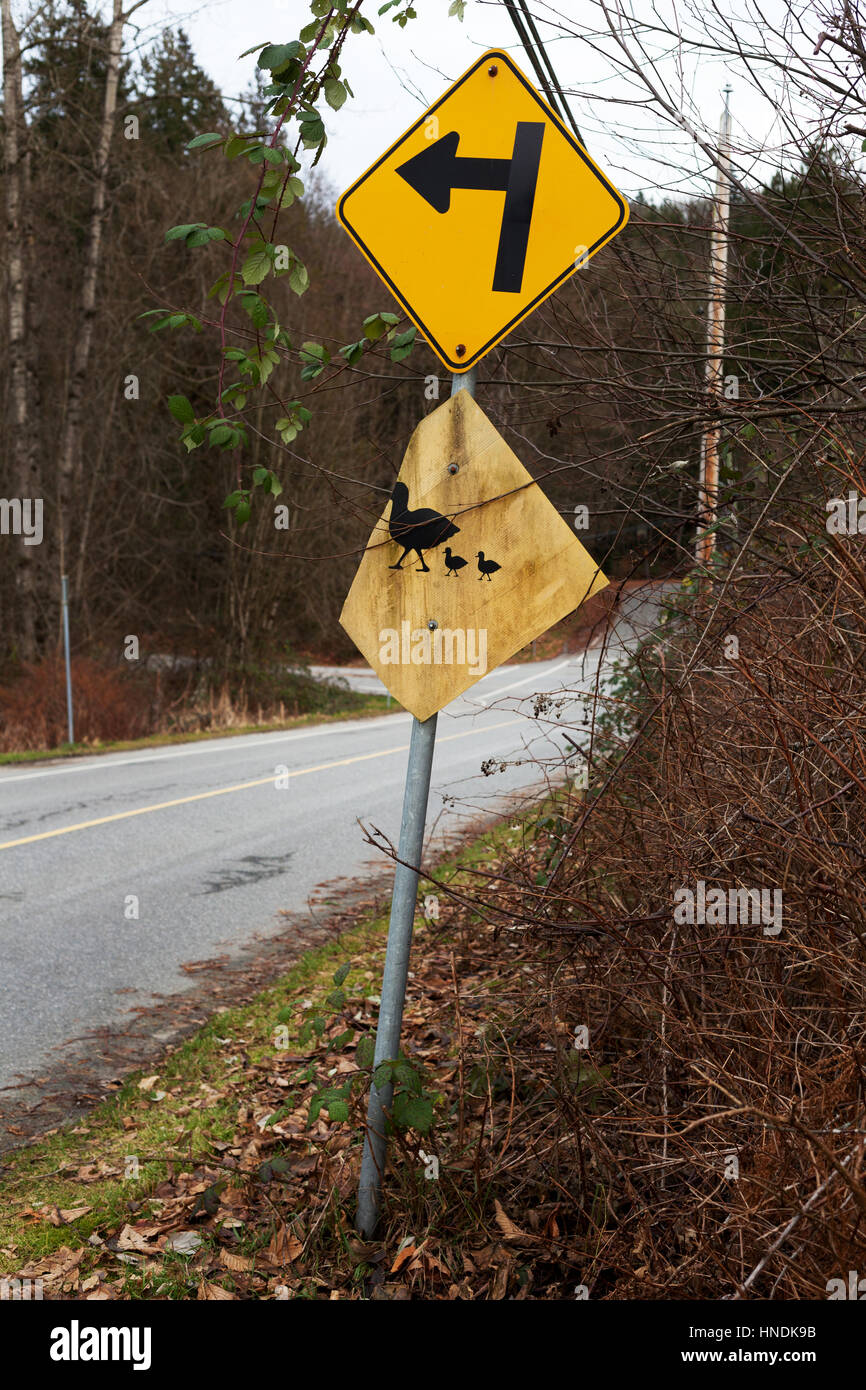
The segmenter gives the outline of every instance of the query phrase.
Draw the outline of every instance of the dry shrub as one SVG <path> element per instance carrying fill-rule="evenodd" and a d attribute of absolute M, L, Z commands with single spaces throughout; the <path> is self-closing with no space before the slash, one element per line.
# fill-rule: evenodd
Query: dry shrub
<path fill-rule="evenodd" d="M 89 658 L 79 657 L 72 660 L 72 683 L 74 702 L 74 729 L 76 742 L 88 742 L 133 739 L 150 732 L 150 698 L 146 684 L 132 675 L 104 666 Z M 62 658 L 47 658 L 37 663 L 23 665 L 17 679 L 0 689 L 0 751 L 56 748 L 67 741 L 67 720 L 65 670 Z"/>
<path fill-rule="evenodd" d="M 209 664 L 110 666 L 79 656 L 72 661 L 74 731 L 77 744 L 131 740 L 154 734 L 228 730 L 272 723 L 311 713 L 332 714 L 368 703 L 342 682 L 320 682 L 303 669 L 247 667 L 228 674 L 214 671 Z M 65 668 L 61 658 L 53 658 L 25 665 L 0 690 L 0 752 L 58 748 L 67 741 Z"/>
<path fill-rule="evenodd" d="M 576 1274 L 596 1298 L 826 1298 L 828 1282 L 864 1265 L 866 1227 L 864 1062 L 866 1058 L 866 824 L 866 701 L 864 695 L 866 556 L 858 538 L 819 539 L 790 516 L 771 547 L 774 577 L 725 565 L 702 591 L 687 584 L 665 639 L 645 647 L 604 714 L 587 795 L 567 794 L 479 901 L 483 917 L 530 925 L 522 937 L 536 940 L 527 1002 L 513 1016 L 509 1048 L 495 1047 L 502 1076 L 515 1066 L 519 1113 L 508 1152 L 492 1177 L 566 1203 L 569 1238 L 585 1252 Z M 675 921 L 675 892 L 724 889 L 726 921 Z M 769 890 L 769 919 L 753 921 L 753 905 L 729 911 L 730 890 Z M 781 893 L 781 931 L 776 929 L 774 892 Z M 579 1027 L 587 1028 L 588 1048 L 574 1046 Z"/>

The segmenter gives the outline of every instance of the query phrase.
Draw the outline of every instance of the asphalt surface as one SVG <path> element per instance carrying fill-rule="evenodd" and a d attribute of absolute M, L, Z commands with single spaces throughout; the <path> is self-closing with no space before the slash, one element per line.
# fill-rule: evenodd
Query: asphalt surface
<path fill-rule="evenodd" d="M 364 720 L 38 765 L 0 767 L 0 947 L 2 951 L 0 1088 L 50 1068 L 64 1042 L 107 1026 L 128 1026 L 130 1009 L 191 985 L 180 965 L 239 949 L 253 939 L 286 929 L 279 911 L 304 912 L 318 886 L 384 872 L 388 859 L 367 842 L 359 821 L 397 843 L 411 720 L 403 713 Z M 524 799 L 535 799 L 545 777 L 561 778 L 568 753 L 560 724 L 588 732 L 600 653 L 499 668 L 440 714 L 428 820 L 428 840 L 437 844 L 483 817 L 501 814 Z M 536 694 L 565 692 L 561 705 L 534 714 Z M 485 775 L 481 767 L 492 760 L 497 770 Z M 343 673 L 355 685 L 359 671 Z"/>

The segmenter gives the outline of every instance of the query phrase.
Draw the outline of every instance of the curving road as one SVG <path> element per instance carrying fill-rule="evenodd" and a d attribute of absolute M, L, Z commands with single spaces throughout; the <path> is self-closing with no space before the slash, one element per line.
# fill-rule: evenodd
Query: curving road
<path fill-rule="evenodd" d="M 107 1026 L 129 1027 L 129 1008 L 191 986 L 180 964 L 238 950 L 255 937 L 286 930 L 280 911 L 303 913 L 317 884 L 381 873 L 388 862 L 366 842 L 359 820 L 397 841 L 411 717 L 403 713 L 288 732 L 228 738 L 150 751 L 103 755 L 49 764 L 0 768 L 0 948 L 2 952 L 0 1088 L 51 1067 L 63 1042 Z M 501 811 L 540 782 L 536 759 L 553 760 L 553 776 L 561 775 L 566 746 L 558 722 L 585 728 L 583 706 L 592 695 L 600 660 L 598 653 L 497 669 L 440 714 L 428 822 L 433 841 Z M 563 708 L 533 716 L 534 693 L 570 691 Z M 483 776 L 481 765 L 492 758 L 507 769 Z M 356 670 L 345 673 L 354 684 L 366 677 Z"/>

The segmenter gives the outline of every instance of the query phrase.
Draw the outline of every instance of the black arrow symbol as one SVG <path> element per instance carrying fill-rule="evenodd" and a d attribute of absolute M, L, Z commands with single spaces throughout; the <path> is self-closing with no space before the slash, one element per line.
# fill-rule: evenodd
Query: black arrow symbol
<path fill-rule="evenodd" d="M 518 122 L 511 159 L 458 157 L 459 131 L 450 132 L 397 168 L 396 172 L 441 215 L 450 210 L 452 190 L 505 191 L 505 201 L 492 289 L 498 292 L 519 293 L 521 289 L 545 126 L 543 122 Z"/>

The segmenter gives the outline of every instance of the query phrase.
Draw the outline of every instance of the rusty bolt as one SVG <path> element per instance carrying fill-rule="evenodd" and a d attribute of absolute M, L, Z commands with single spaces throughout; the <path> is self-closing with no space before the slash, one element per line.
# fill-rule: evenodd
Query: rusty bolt
<path fill-rule="evenodd" d="M 498 67 L 495 63 L 488 68 L 488 76 L 495 77 L 498 73 Z"/>
<path fill-rule="evenodd" d="M 466 347 L 462 343 L 457 345 L 455 350 L 458 357 L 464 356 L 466 351 Z"/>
<path fill-rule="evenodd" d="M 429 619 L 427 625 L 428 629 L 432 631 L 438 629 L 438 622 L 434 619 Z"/>
<path fill-rule="evenodd" d="M 448 470 L 449 474 L 454 475 L 459 471 L 459 463 L 453 462 L 448 465 Z"/>

